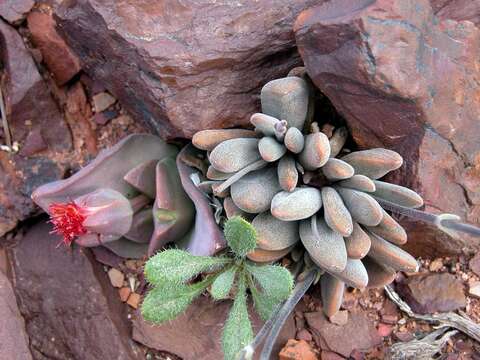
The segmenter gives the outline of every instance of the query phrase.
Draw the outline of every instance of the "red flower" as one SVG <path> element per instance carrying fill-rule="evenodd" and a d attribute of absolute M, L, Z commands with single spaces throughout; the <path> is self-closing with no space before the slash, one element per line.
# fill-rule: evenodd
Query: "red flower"
<path fill-rule="evenodd" d="M 83 224 L 87 216 L 88 211 L 79 206 L 75 202 L 71 201 L 65 204 L 57 203 L 52 203 L 49 207 L 49 214 L 54 228 L 52 232 L 57 234 L 63 236 L 63 243 L 69 247 L 73 241 L 77 236 L 86 234 L 87 231 Z"/>

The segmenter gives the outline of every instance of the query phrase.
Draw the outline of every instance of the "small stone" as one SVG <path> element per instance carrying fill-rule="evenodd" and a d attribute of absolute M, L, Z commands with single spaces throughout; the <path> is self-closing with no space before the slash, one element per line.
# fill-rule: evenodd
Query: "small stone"
<path fill-rule="evenodd" d="M 480 276 L 480 252 L 478 252 L 469 262 L 469 266 L 473 273 L 474 273 L 478 276 Z"/>
<path fill-rule="evenodd" d="M 27 13 L 30 11 L 35 4 L 35 0 L 2 0 L 0 3 L 0 17 L 1 17 L 10 23 L 16 25 L 22 21 Z"/>
<path fill-rule="evenodd" d="M 25 156 L 30 156 L 35 154 L 41 151 L 46 149 L 48 146 L 45 141 L 43 137 L 39 128 L 35 128 L 26 136 L 25 142 L 20 151 L 20 155 Z"/>
<path fill-rule="evenodd" d="M 102 92 L 93 96 L 93 103 L 94 111 L 97 113 L 104 111 L 107 109 L 116 102 L 116 100 L 113 96 L 106 92 Z"/>
<path fill-rule="evenodd" d="M 311 334 L 308 330 L 304 329 L 302 329 L 297 332 L 296 337 L 297 340 L 312 341 L 312 339 L 313 339 Z"/>
<path fill-rule="evenodd" d="M 92 119 L 96 124 L 101 125 L 105 125 L 111 120 L 115 118 L 119 115 L 117 111 L 113 110 L 109 110 L 101 112 L 95 114 Z"/>
<path fill-rule="evenodd" d="M 128 296 L 127 304 L 131 306 L 132 308 L 137 309 L 139 305 L 141 298 L 141 297 L 139 294 L 135 293 L 131 293 L 129 297 Z"/>
<path fill-rule="evenodd" d="M 382 315 L 382 317 L 381 318 L 383 323 L 392 325 L 396 324 L 398 320 L 398 316 L 394 315 Z"/>
<path fill-rule="evenodd" d="M 414 335 L 412 333 L 408 332 L 398 332 L 394 334 L 394 337 L 398 340 L 402 342 L 408 342 L 414 339 Z"/>
<path fill-rule="evenodd" d="M 289 339 L 287 343 L 284 348 L 280 351 L 279 356 L 279 360 L 316 360 L 318 359 L 310 344 L 303 340 L 299 340 Z"/>
<path fill-rule="evenodd" d="M 334 324 L 342 326 L 347 324 L 348 322 L 348 311 L 346 310 L 342 310 L 337 312 L 328 319 Z"/>
<path fill-rule="evenodd" d="M 323 350 L 321 353 L 321 360 L 343 360 L 346 359 L 342 356 L 334 352 L 330 351 Z"/>
<path fill-rule="evenodd" d="M 131 293 L 131 291 L 129 287 L 123 287 L 119 289 L 119 293 L 120 299 L 122 302 L 126 302 L 128 299 Z"/>
<path fill-rule="evenodd" d="M 440 258 L 438 258 L 436 259 L 430 263 L 429 268 L 430 271 L 432 272 L 436 272 L 442 268 L 443 266 L 443 260 Z"/>
<path fill-rule="evenodd" d="M 123 285 L 125 278 L 124 274 L 120 271 L 118 269 L 112 268 L 108 271 L 108 275 L 111 283 L 113 287 L 121 288 Z"/>
<path fill-rule="evenodd" d="M 477 298 L 480 298 L 480 283 L 479 281 L 475 281 L 477 282 L 472 283 L 469 288 L 469 295 L 473 296 Z"/>
<path fill-rule="evenodd" d="M 393 326 L 387 324 L 381 323 L 379 323 L 378 326 L 378 334 L 383 337 L 389 337 L 393 330 Z"/>

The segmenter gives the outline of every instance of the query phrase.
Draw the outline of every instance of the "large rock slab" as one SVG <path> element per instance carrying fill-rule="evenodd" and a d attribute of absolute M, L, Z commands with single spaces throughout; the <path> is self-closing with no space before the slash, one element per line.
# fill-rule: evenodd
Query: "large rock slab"
<path fill-rule="evenodd" d="M 307 0 L 291 1 L 287 0 L 237 1 L 184 1 L 168 0 L 160 2 L 146 2 L 142 0 L 75 0 L 65 2 L 56 12 L 60 29 L 92 78 L 103 82 L 105 86 L 137 120 L 145 122 L 154 130 L 164 137 L 191 137 L 197 130 L 247 124 L 251 114 L 258 110 L 260 89 L 267 81 L 286 75 L 291 68 L 299 64 L 300 60 L 295 47 L 292 25 L 298 13 L 311 5 L 321 3 L 325 0 Z"/>
<path fill-rule="evenodd" d="M 0 271 L 0 350 L 1 358 L 11 360 L 32 360 L 32 356 L 29 349 L 28 344 L 29 341 L 25 329 L 24 319 L 22 318 L 18 309 L 14 293 L 10 283 L 6 276 Z"/>
<path fill-rule="evenodd" d="M 22 39 L 13 27 L 0 20 L 0 61 L 3 65 L 2 78 L 2 91 L 12 140 L 18 142 L 21 149 L 20 154 L 23 148 L 30 149 L 26 156 L 0 151 L 0 236 L 15 227 L 19 220 L 24 220 L 34 212 L 34 206 L 29 198 L 33 189 L 43 183 L 55 180 L 62 176 L 65 168 L 63 155 L 68 153 L 71 148 L 71 137 L 70 132 L 56 104 L 51 96 L 45 83 L 39 73 L 33 60 Z M 0 138 L 0 143 L 5 144 L 6 137 L 2 130 Z"/>
<path fill-rule="evenodd" d="M 353 350 L 367 350 L 382 343 L 382 339 L 378 333 L 373 320 L 369 319 L 366 313 L 359 310 L 349 312 L 348 322 L 344 325 L 337 325 L 332 323 L 327 319 L 322 311 L 313 312 L 304 314 L 307 323 L 316 343 L 322 350 L 333 351 L 345 357 L 349 357 Z"/>
<path fill-rule="evenodd" d="M 471 21 L 477 25 L 480 25 L 480 1 L 464 0 L 430 0 L 433 9 L 436 15 L 440 17 L 445 19 L 462 20 L 467 20 Z"/>
<path fill-rule="evenodd" d="M 446 273 L 436 274 L 416 275 L 410 277 L 401 283 L 397 285 L 398 290 L 402 296 L 409 304 L 413 311 L 422 314 L 430 314 L 436 312 L 444 312 L 456 310 L 466 306 L 466 299 L 462 281 L 458 279 L 453 275 Z"/>
<path fill-rule="evenodd" d="M 51 225 L 43 222 L 32 227 L 14 248 L 7 250 L 13 275 L 13 284 L 19 303 L 20 310 L 26 321 L 26 329 L 30 339 L 30 347 L 35 359 L 83 359 L 87 360 L 110 359 L 135 360 L 142 358 L 137 348 L 132 341 L 125 307 L 120 301 L 115 290 L 110 284 L 108 278 L 101 265 L 94 260 L 89 250 L 75 247 L 71 250 L 63 247 L 56 247 L 62 239 L 50 234 Z"/>
<path fill-rule="evenodd" d="M 133 339 L 151 348 L 172 353 L 184 359 L 207 360 L 216 360 L 224 358 L 221 346 L 222 330 L 233 301 L 214 302 L 210 297 L 202 296 L 193 302 L 191 306 L 181 315 L 172 321 L 159 326 L 154 326 L 145 322 L 139 313 L 133 320 Z M 291 315 L 287 320 L 280 334 L 272 353 L 277 355 L 288 340 L 295 337 L 296 329 L 294 319 Z M 263 323 L 254 311 L 250 311 L 250 318 L 256 334 Z"/>
<path fill-rule="evenodd" d="M 389 177 L 391 181 L 413 188 L 424 197 L 427 211 L 454 213 L 473 223 L 479 223 L 480 217 L 480 123 L 480 92 L 478 85 L 480 78 L 480 30 L 470 21 L 456 21 L 435 16 L 428 0 L 333 0 L 325 4 L 302 12 L 295 25 L 297 43 L 308 72 L 314 82 L 329 98 L 346 120 L 354 140 L 360 148 L 384 147 L 398 151 L 404 157 L 405 165 Z M 405 247 L 417 255 L 430 255 L 459 252 L 465 247 L 480 248 L 480 240 L 463 237 L 452 239 L 419 223 L 405 223 L 411 238 Z"/>
<path fill-rule="evenodd" d="M 0 16 L 9 23 L 16 24 L 22 21 L 25 17 L 25 16 L 31 9 L 34 6 L 35 2 L 34 0 L 2 0 L 0 3 Z"/>

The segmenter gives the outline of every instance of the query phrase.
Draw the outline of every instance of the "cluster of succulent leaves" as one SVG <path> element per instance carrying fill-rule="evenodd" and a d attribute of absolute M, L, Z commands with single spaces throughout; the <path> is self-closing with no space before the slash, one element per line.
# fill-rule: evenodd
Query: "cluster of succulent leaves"
<path fill-rule="evenodd" d="M 253 331 L 248 312 L 247 299 L 247 292 L 249 288 L 257 313 L 265 320 L 269 319 L 277 305 L 287 299 L 293 289 L 293 277 L 287 269 L 279 265 L 255 264 L 247 259 L 246 255 L 257 247 L 257 237 L 255 229 L 241 217 L 233 217 L 224 224 L 224 234 L 229 248 L 222 255 L 213 257 L 195 256 L 186 251 L 178 249 L 167 249 L 150 258 L 145 266 L 145 277 L 152 286 L 144 300 L 141 308 L 143 317 L 147 320 L 157 324 L 173 319 L 187 309 L 194 299 L 208 289 L 215 300 L 234 299 L 233 305 L 224 326 L 222 343 L 225 359 L 234 359 L 241 350 L 253 340 Z"/>

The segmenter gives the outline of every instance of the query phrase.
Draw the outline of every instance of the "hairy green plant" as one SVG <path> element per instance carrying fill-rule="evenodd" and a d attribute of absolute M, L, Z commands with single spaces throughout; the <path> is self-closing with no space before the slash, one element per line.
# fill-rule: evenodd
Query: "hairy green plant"
<path fill-rule="evenodd" d="M 275 307 L 289 297 L 293 287 L 293 277 L 287 269 L 278 265 L 256 264 L 247 259 L 246 255 L 255 249 L 257 236 L 254 227 L 241 217 L 233 217 L 224 224 L 224 234 L 230 251 L 215 257 L 195 256 L 183 250 L 175 249 L 164 250 L 148 260 L 145 266 L 145 278 L 153 286 L 146 296 L 141 307 L 142 315 L 146 320 L 157 324 L 173 319 L 185 310 L 195 298 L 209 288 L 212 296 L 215 300 L 233 298 L 233 305 L 224 326 L 222 344 L 225 360 L 234 360 L 238 353 L 253 340 L 253 331 L 248 312 L 247 299 L 247 290 L 250 289 L 256 310 L 263 319 L 267 321 Z M 201 281 L 191 281 L 201 275 Z"/>

